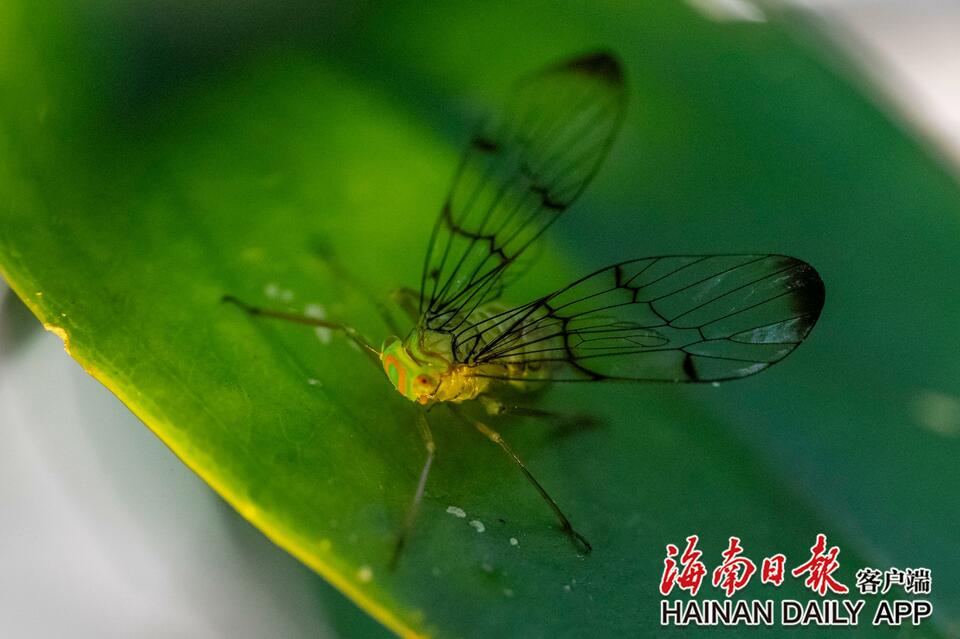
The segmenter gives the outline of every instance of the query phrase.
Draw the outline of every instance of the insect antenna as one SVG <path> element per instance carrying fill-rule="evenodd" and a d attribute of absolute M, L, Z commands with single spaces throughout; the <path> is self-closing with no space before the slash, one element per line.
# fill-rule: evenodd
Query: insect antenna
<path fill-rule="evenodd" d="M 309 316 L 262 308 L 250 305 L 231 295 L 225 295 L 220 299 L 224 303 L 234 304 L 252 316 L 266 317 L 316 327 L 326 328 L 343 332 L 345 336 L 358 345 L 363 353 L 372 358 L 378 369 L 382 366 L 379 361 L 380 352 L 362 337 L 356 329 L 349 325 L 325 320 Z"/>

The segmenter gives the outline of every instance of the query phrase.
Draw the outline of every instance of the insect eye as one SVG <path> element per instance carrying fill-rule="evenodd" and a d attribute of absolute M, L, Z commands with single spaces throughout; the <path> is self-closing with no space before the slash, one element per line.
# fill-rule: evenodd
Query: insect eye
<path fill-rule="evenodd" d="M 423 385 L 428 385 L 430 381 L 428 377 L 425 375 L 419 375 L 416 379 L 416 383 Z"/>

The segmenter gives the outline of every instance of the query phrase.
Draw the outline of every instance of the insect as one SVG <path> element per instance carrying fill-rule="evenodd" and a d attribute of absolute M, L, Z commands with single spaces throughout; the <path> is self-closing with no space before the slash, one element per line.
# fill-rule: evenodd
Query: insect
<path fill-rule="evenodd" d="M 824 286 L 815 269 L 799 259 L 775 254 L 703 255 L 668 255 L 630 260 L 601 268 L 552 293 L 515 307 L 499 301 L 504 288 L 525 269 L 519 259 L 586 189 L 612 145 L 625 115 L 626 89 L 621 65 L 611 53 L 592 53 L 561 62 L 518 80 L 501 110 L 482 123 L 470 139 L 429 240 L 419 293 L 404 289 L 396 297 L 416 325 L 404 338 L 389 336 L 378 350 L 349 325 L 250 306 L 231 296 L 224 297 L 252 314 L 340 330 L 376 362 L 399 393 L 420 407 L 416 421 L 427 453 L 414 494 L 397 539 L 391 564 L 395 564 L 412 528 L 436 451 L 427 416 L 428 409 L 442 404 L 502 449 L 551 508 L 564 531 L 582 552 L 592 548 L 497 430 L 461 409 L 466 402 L 480 402 L 492 418 L 515 414 L 555 417 L 555 413 L 508 403 L 502 397 L 557 381 L 628 380 L 646 382 L 697 383 L 737 379 L 760 372 L 787 356 L 808 336 L 824 304 Z"/>

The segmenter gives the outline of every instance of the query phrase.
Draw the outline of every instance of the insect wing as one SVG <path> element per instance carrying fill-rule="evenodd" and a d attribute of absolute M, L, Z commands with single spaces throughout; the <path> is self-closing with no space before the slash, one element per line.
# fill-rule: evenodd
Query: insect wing
<path fill-rule="evenodd" d="M 710 255 L 702 256 L 665 256 L 628 261 L 599 270 L 548 296 L 465 327 L 455 335 L 454 346 L 458 359 L 474 364 L 567 365 L 551 379 L 561 381 L 609 379 L 674 382 L 707 382 L 742 378 L 765 369 L 787 356 L 805 339 L 820 315 L 824 300 L 824 285 L 813 267 L 795 258 L 779 255 Z"/>
<path fill-rule="evenodd" d="M 611 55 L 601 53 L 579 57 L 546 69 L 517 82 L 502 111 L 479 127 L 464 153 L 449 194 L 432 233 L 421 283 L 420 311 L 424 328 L 452 332 L 462 327 L 466 317 L 480 305 L 499 296 L 505 281 L 504 275 L 532 243 L 574 202 L 591 180 L 610 147 L 623 116 L 626 94 L 620 65 Z"/>

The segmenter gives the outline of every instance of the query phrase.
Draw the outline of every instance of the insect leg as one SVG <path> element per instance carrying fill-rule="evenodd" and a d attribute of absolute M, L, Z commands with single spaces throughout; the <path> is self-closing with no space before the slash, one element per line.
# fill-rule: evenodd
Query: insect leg
<path fill-rule="evenodd" d="M 373 360 L 377 367 L 382 368 L 379 359 L 379 351 L 371 345 L 351 326 L 308 316 L 261 308 L 250 305 L 231 295 L 222 296 L 222 302 L 235 304 L 252 316 L 262 316 L 311 326 L 327 328 L 343 332 L 346 336 L 359 346 L 364 353 Z"/>
<path fill-rule="evenodd" d="M 415 323 L 419 320 L 419 293 L 408 287 L 401 287 L 391 292 L 390 295 L 391 300 L 404 311 L 410 320 Z"/>
<path fill-rule="evenodd" d="M 592 416 L 584 414 L 567 414 L 533 407 L 509 405 L 496 398 L 486 395 L 481 395 L 478 399 L 490 415 L 497 417 L 508 416 L 533 417 L 553 421 L 561 430 L 563 435 L 571 431 L 591 429 L 601 425 L 598 419 Z"/>
<path fill-rule="evenodd" d="M 402 527 L 398 534 L 390 564 L 391 571 L 395 568 L 413 526 L 424 492 L 425 486 L 435 453 L 435 444 L 425 412 L 421 410 L 418 414 L 417 425 L 427 453 L 426 459 L 420 475 L 416 490 L 411 504 L 404 519 Z"/>
<path fill-rule="evenodd" d="M 340 280 L 351 288 L 360 293 L 363 298 L 375 308 L 393 335 L 401 335 L 401 330 L 386 305 L 372 294 L 369 288 L 363 285 L 343 264 L 334 253 L 330 247 L 315 239 L 312 246 L 313 254 L 321 261 L 326 264 L 330 271 Z M 413 322 L 418 318 L 414 317 Z"/>
<path fill-rule="evenodd" d="M 386 305 L 381 302 L 375 301 L 371 296 L 367 296 L 369 301 L 376 309 L 378 313 L 392 334 L 398 336 L 402 334 L 402 330 Z"/>
<path fill-rule="evenodd" d="M 532 474 L 521 459 L 503 439 L 501 435 L 482 422 L 471 418 L 465 414 L 455 405 L 447 403 L 446 406 L 459 417 L 474 427 L 482 434 L 502 449 L 506 455 L 516 463 L 525 477 L 529 480 L 556 515 L 564 532 L 568 535 L 575 545 L 582 549 L 587 553 L 591 552 L 592 546 L 582 535 L 573 528 L 569 520 L 556 503 L 539 482 Z"/>

